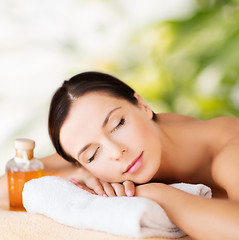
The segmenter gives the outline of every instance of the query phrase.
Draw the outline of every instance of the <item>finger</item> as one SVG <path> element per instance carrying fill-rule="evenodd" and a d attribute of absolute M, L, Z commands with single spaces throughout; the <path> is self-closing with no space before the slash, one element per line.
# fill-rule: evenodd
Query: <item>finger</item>
<path fill-rule="evenodd" d="M 104 182 L 102 181 L 101 183 L 103 186 L 105 193 L 106 191 L 107 196 L 111 197 L 115 197 L 116 195 L 116 194 L 113 187 L 112 187 L 110 183 L 106 182 Z"/>
<path fill-rule="evenodd" d="M 94 192 L 98 195 L 104 196 L 106 193 L 103 186 L 102 187 L 102 183 L 96 178 L 91 179 L 90 181 L 86 182 L 87 187 L 93 190 L 94 190 Z"/>
<path fill-rule="evenodd" d="M 81 188 L 83 188 L 83 185 L 81 184 L 76 180 L 72 178 L 71 178 L 68 180 L 77 186 Z"/>
<path fill-rule="evenodd" d="M 83 186 L 82 189 L 87 191 L 95 195 L 97 194 L 91 189 L 85 186 Z"/>
<path fill-rule="evenodd" d="M 93 194 L 96 194 L 93 190 L 87 187 L 83 184 L 72 178 L 70 178 L 69 181 L 73 183 L 78 187 L 87 191 Z"/>
<path fill-rule="evenodd" d="M 124 190 L 127 196 L 130 197 L 134 196 L 135 194 L 135 186 L 133 182 L 132 181 L 128 181 L 128 180 L 124 182 L 123 183 L 125 190 Z"/>
<path fill-rule="evenodd" d="M 119 183 L 111 183 L 112 187 L 113 187 L 115 192 L 117 196 L 126 196 L 125 190 L 123 185 Z"/>

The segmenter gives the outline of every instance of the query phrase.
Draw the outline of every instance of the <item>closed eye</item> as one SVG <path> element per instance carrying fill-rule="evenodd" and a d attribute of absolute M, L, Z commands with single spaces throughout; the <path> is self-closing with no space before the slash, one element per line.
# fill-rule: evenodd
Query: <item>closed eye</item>
<path fill-rule="evenodd" d="M 120 122 L 118 124 L 111 132 L 112 133 L 116 130 L 117 130 L 122 126 L 125 124 L 125 119 L 123 118 L 121 118 Z"/>
<path fill-rule="evenodd" d="M 100 147 L 98 147 L 95 152 L 92 156 L 92 158 L 91 156 L 88 160 L 88 163 L 92 162 L 95 158 L 98 152 L 99 148 Z"/>

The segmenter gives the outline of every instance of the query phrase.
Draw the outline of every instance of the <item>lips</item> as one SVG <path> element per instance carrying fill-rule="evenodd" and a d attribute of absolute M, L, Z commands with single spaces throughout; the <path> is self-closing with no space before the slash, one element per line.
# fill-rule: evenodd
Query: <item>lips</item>
<path fill-rule="evenodd" d="M 138 171 L 142 164 L 143 160 L 143 152 L 130 164 L 129 164 L 124 172 L 125 173 L 134 173 Z"/>

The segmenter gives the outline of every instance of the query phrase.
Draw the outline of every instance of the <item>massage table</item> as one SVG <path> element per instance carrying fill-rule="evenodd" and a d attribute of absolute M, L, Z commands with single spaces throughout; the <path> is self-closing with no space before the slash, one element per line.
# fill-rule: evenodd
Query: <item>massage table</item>
<path fill-rule="evenodd" d="M 30 214 L 26 212 L 19 212 L 9 211 L 7 202 L 0 202 L 0 239 L 3 240 L 61 240 L 134 240 L 137 238 L 132 238 L 116 235 L 90 230 L 83 230 L 63 225 L 53 220 L 48 217 L 38 214 Z M 155 237 L 145 238 L 142 239 L 158 240 L 162 240 L 167 238 Z M 184 237 L 179 240 L 192 240 L 188 237 Z"/>

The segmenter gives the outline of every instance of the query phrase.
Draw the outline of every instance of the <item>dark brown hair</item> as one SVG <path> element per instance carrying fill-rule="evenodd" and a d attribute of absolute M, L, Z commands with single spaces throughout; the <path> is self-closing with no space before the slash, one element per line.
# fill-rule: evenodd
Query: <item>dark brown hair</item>
<path fill-rule="evenodd" d="M 78 161 L 65 152 L 60 142 L 59 137 L 60 130 L 69 112 L 72 102 L 81 96 L 88 93 L 93 92 L 103 92 L 108 94 L 111 96 L 119 98 L 124 99 L 137 106 L 138 102 L 134 95 L 135 91 L 130 87 L 123 82 L 116 78 L 108 74 L 97 72 L 85 72 L 76 75 L 71 78 L 67 81 L 64 81 L 63 85 L 55 92 L 51 101 L 49 112 L 48 125 L 48 129 L 51 140 L 58 154 L 68 161 L 76 165 L 80 165 Z M 156 116 L 153 112 L 153 120 L 156 120 Z"/>

